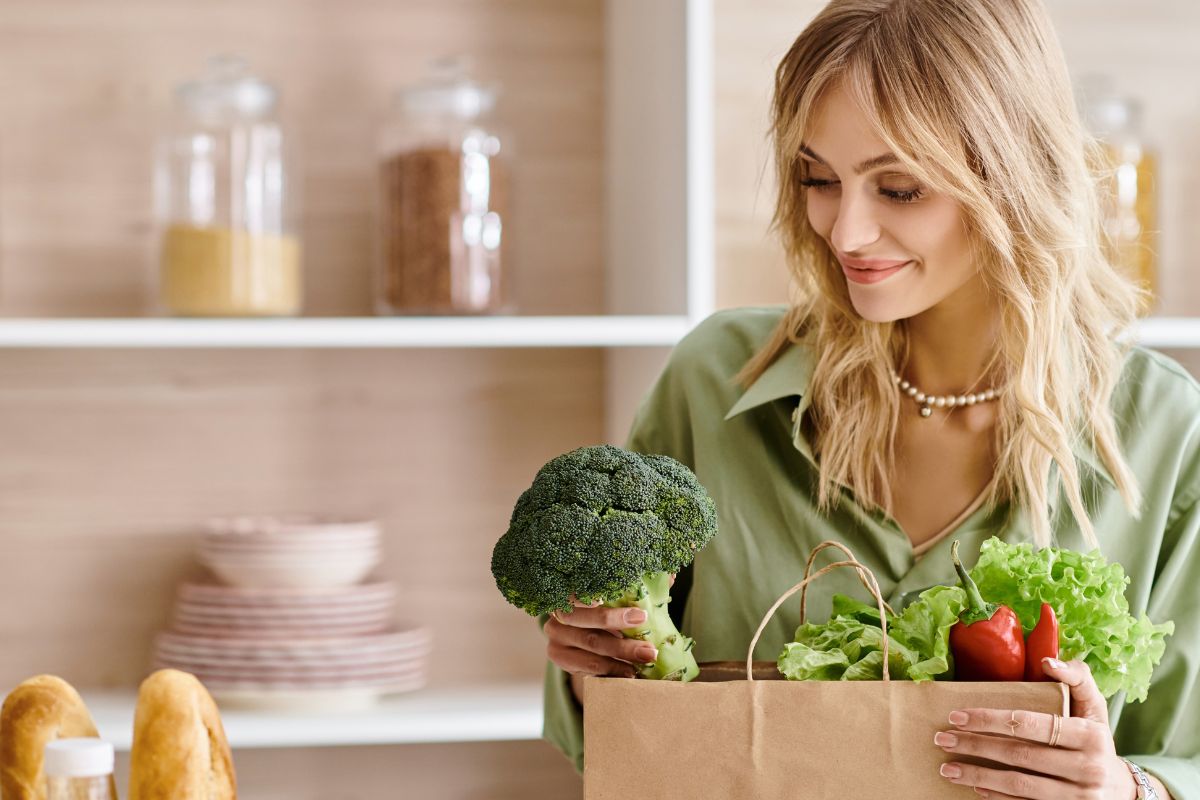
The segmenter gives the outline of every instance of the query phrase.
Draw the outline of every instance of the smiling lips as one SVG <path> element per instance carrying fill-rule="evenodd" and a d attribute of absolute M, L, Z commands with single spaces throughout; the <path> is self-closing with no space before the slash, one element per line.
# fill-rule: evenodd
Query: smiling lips
<path fill-rule="evenodd" d="M 838 258 L 843 267 L 843 271 L 849 281 L 861 284 L 871 284 L 879 282 L 898 272 L 911 263 L 911 261 L 854 259 L 840 256 Z"/>

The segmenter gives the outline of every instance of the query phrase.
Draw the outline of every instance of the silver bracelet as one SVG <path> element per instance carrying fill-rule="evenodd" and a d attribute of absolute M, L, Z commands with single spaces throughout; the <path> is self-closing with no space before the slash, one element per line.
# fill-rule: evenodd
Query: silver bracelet
<path fill-rule="evenodd" d="M 1150 781 L 1148 776 L 1141 767 L 1126 759 L 1122 758 L 1132 774 L 1137 784 L 1137 796 L 1138 800 L 1161 800 Z"/>

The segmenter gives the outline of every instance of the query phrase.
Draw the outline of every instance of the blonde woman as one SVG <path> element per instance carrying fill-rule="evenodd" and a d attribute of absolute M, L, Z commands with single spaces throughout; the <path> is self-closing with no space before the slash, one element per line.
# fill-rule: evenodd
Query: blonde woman
<path fill-rule="evenodd" d="M 874 571 L 891 603 L 931 585 L 957 582 L 948 552 L 952 539 L 973 554 L 988 537 L 1102 552 L 1128 572 L 1130 611 L 1176 623 L 1145 703 L 1105 702 L 1083 662 L 1045 664 L 1046 674 L 1071 686 L 1073 711 L 1056 738 L 1046 715 L 1023 715 L 1014 729 L 1010 710 L 962 709 L 928 746 L 996 762 L 989 768 L 951 761 L 942 776 L 993 798 L 1200 798 L 1200 386 L 1170 358 L 1122 343 L 1139 302 L 1138 290 L 1106 261 L 1097 190 L 1098 148 L 1081 130 L 1061 49 L 1040 0 L 833 0 L 800 35 L 777 69 L 772 126 L 778 195 L 775 218 L 799 291 L 793 305 L 719 311 L 681 341 L 637 415 L 627 448 L 669 455 L 692 467 L 717 502 L 721 533 L 679 579 L 673 604 L 702 661 L 741 660 L 764 610 L 802 573 L 807 552 L 824 538 L 841 539 Z M 580 607 L 547 623 L 546 737 L 582 766 L 582 734 L 578 687 L 583 674 L 630 675 L 644 643 L 603 634 L 636 624 L 623 610 Z M 754 657 L 774 660 L 798 623 L 789 603 L 765 631 Z M 856 594 L 856 577 L 834 574 L 816 588 L 815 607 L 828 609 L 832 593 Z"/>

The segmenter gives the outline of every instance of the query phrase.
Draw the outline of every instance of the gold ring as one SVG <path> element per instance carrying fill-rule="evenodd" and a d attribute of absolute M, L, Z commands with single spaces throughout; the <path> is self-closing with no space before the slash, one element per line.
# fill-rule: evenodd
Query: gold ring
<path fill-rule="evenodd" d="M 1053 747 L 1057 747 L 1061 735 L 1063 720 L 1063 716 L 1054 713 L 1053 720 L 1052 729 L 1048 743 L 1048 746 Z"/>

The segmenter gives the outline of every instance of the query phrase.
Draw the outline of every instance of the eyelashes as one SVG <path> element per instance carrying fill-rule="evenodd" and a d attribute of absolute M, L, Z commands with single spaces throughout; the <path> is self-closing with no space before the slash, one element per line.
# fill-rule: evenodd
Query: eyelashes
<path fill-rule="evenodd" d="M 911 203 L 923 197 L 923 192 L 919 189 L 900 191 L 888 190 L 881 187 L 878 191 L 880 195 L 899 203 Z M 831 187 L 837 186 L 840 182 L 808 178 L 803 178 L 799 181 L 802 186 L 815 189 L 819 191 L 829 191 Z"/>

